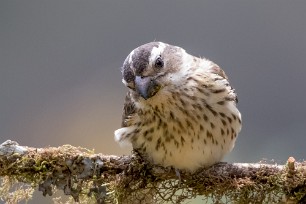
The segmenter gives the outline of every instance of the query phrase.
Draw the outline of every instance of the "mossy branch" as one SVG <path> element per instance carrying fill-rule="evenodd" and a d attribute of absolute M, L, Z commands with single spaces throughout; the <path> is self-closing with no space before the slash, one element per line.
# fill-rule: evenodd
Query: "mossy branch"
<path fill-rule="evenodd" d="M 242 203 L 257 203 L 298 202 L 302 203 L 306 201 L 306 164 L 296 162 L 291 156 L 286 165 L 281 165 L 262 163 L 247 164 L 239 163 L 230 164 L 226 163 L 219 163 L 207 169 L 202 169 L 194 173 L 180 171 L 180 179 L 173 168 L 165 168 L 147 163 L 136 153 L 129 156 L 117 156 L 98 154 L 83 148 L 66 145 L 58 147 L 37 148 L 20 146 L 15 142 L 9 140 L 0 145 L 0 175 L 2 179 L 0 191 L 0 198 L 8 202 L 17 202 L 23 199 L 30 199 L 34 189 L 42 190 L 43 195 L 51 195 L 57 189 L 72 197 L 74 201 L 81 203 L 159 203 L 167 202 L 180 203 L 187 199 L 191 199 L 200 196 L 204 200 L 211 200 L 216 203 L 225 203 L 229 202 Z"/>

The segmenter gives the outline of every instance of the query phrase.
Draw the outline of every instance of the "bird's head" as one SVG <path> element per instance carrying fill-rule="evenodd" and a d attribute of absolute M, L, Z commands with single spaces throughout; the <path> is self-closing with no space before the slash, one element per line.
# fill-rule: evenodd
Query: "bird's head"
<path fill-rule="evenodd" d="M 174 46 L 160 42 L 150 42 L 139 47 L 135 49 L 129 54 L 124 62 L 122 69 L 123 78 L 122 80 L 125 85 L 130 89 L 134 91 L 138 94 L 143 98 L 147 100 L 155 95 L 162 89 L 170 84 L 174 76 L 173 74 L 178 72 L 181 70 L 185 56 L 188 56 L 184 49 Z"/>

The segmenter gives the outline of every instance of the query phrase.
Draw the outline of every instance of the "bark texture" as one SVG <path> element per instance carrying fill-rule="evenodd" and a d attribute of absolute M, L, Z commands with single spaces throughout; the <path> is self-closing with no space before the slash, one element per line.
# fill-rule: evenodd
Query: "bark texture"
<path fill-rule="evenodd" d="M 35 188 L 44 194 L 50 196 L 57 190 L 62 191 L 67 195 L 71 196 L 71 202 L 89 203 L 179 203 L 194 198 L 213 201 L 215 203 L 306 203 L 306 164 L 296 162 L 291 156 L 285 165 L 262 163 L 236 163 L 232 164 L 226 163 L 219 163 L 207 169 L 202 169 L 192 173 L 182 171 L 178 172 L 171 168 L 165 168 L 147 163 L 135 152 L 130 156 L 119 156 L 96 154 L 84 148 L 67 145 L 56 147 L 37 148 L 21 146 L 16 142 L 8 140 L 0 145 L 0 175 L 1 179 L 0 198 L 9 203 L 16 203 L 22 200 L 29 200 Z M 61 203 L 59 199 L 54 202 Z"/>

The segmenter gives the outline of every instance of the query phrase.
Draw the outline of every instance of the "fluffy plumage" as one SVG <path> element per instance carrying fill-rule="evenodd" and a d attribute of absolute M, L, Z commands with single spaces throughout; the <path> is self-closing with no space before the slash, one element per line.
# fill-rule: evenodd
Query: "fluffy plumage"
<path fill-rule="evenodd" d="M 129 89 L 125 101 L 121 128 L 115 131 L 115 140 L 121 143 L 131 143 L 134 149 L 138 150 L 148 161 L 164 166 L 170 166 L 179 169 L 194 171 L 201 167 L 208 167 L 220 161 L 234 146 L 236 138 L 241 128 L 241 116 L 236 106 L 237 96 L 234 90 L 230 85 L 227 77 L 222 69 L 214 63 L 204 58 L 198 58 L 188 54 L 184 49 L 160 42 L 152 42 L 134 49 L 125 60 L 122 68 L 123 82 Z"/>

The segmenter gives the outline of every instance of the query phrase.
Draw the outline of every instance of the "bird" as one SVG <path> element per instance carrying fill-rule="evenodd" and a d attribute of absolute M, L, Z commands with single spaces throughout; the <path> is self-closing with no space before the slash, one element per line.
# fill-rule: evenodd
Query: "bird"
<path fill-rule="evenodd" d="M 227 75 L 217 64 L 203 57 L 196 57 L 186 52 L 183 48 L 165 43 L 153 41 L 140 46 L 131 51 L 124 61 L 122 68 L 122 82 L 128 89 L 123 109 L 122 126 L 114 132 L 115 140 L 121 145 L 130 145 L 148 162 L 165 167 L 172 167 L 178 170 L 193 172 L 201 168 L 209 167 L 221 161 L 225 155 L 233 149 L 237 136 L 241 129 L 241 115 L 237 107 L 238 99 L 234 88 L 230 85 Z"/>

